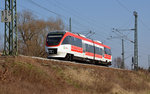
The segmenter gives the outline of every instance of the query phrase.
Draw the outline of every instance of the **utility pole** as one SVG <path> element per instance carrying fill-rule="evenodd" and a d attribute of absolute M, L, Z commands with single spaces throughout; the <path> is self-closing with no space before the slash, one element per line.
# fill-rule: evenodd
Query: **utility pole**
<path fill-rule="evenodd" d="M 124 63 L 124 39 L 122 39 L 122 59 L 121 68 L 124 69 L 125 68 Z"/>
<path fill-rule="evenodd" d="M 150 55 L 148 55 L 148 66 L 150 72 Z"/>
<path fill-rule="evenodd" d="M 8 15 L 7 13 L 9 13 L 10 18 L 11 17 L 10 19 L 12 20 L 8 21 L 6 20 L 8 20 L 7 17 L 7 16 L 4 17 L 5 26 L 4 43 L 4 48 L 3 55 L 17 55 L 18 53 L 18 46 L 17 37 L 18 39 L 17 35 L 18 37 L 17 30 L 17 9 L 16 0 L 5 0 L 5 15 Z"/>
<path fill-rule="evenodd" d="M 132 60 L 131 69 L 134 70 L 134 57 L 132 57 Z"/>
<path fill-rule="evenodd" d="M 133 14 L 135 17 L 135 25 L 134 29 L 121 29 L 123 30 L 114 29 L 112 30 L 118 31 L 120 33 L 119 31 L 125 31 L 134 30 L 134 42 L 126 38 L 128 40 L 133 43 L 134 43 L 134 57 L 132 59 L 132 63 L 133 61 L 132 65 L 134 66 L 134 70 L 138 70 L 138 38 L 137 25 L 137 21 L 138 15 L 136 11 L 134 11 Z M 123 52 L 122 54 L 122 60 L 123 58 Z M 124 49 L 123 47 L 122 51 Z M 124 35 L 123 37 L 125 37 Z M 122 33 L 121 32 L 121 34 L 122 34 Z M 123 45 L 123 44 L 122 43 L 122 45 Z M 122 61 L 122 63 L 123 63 L 123 62 Z"/>
<path fill-rule="evenodd" d="M 119 35 L 119 37 L 118 36 L 117 37 L 113 37 L 112 36 L 110 38 L 107 39 L 113 39 L 113 38 L 118 38 L 119 39 L 121 38 L 122 41 L 122 52 L 121 55 L 122 55 L 121 66 L 120 67 L 123 69 L 125 68 L 125 56 L 124 56 L 125 54 L 124 54 L 124 39 L 123 38 L 124 38 L 124 36 L 121 36 Z M 115 32 L 115 31 L 112 31 Z M 114 30 L 114 29 L 113 29 Z M 117 31 L 117 30 L 116 30 Z"/>
<path fill-rule="evenodd" d="M 133 13 L 135 17 L 135 25 L 134 32 L 135 30 L 134 35 L 134 70 L 138 70 L 138 38 L 137 25 L 137 18 L 138 16 L 136 11 L 133 12 Z"/>
<path fill-rule="evenodd" d="M 69 31 L 72 32 L 71 27 L 71 16 L 69 19 Z"/>
<path fill-rule="evenodd" d="M 113 28 L 113 32 L 120 37 L 112 37 L 111 35 L 111 38 L 121 38 L 122 40 L 122 55 L 121 53 L 122 57 L 121 68 L 124 69 L 125 67 L 125 59 L 124 46 L 124 40 L 127 40 L 131 42 L 132 43 L 134 43 L 132 40 L 128 39 L 126 35 L 125 35 L 121 32 L 119 31 L 131 31 L 135 29 L 117 29 Z"/>

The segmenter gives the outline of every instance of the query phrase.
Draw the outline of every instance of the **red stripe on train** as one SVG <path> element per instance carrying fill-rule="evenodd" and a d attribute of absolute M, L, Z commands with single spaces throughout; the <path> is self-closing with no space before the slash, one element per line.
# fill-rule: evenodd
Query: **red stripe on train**
<path fill-rule="evenodd" d="M 79 53 L 83 53 L 83 48 L 71 45 L 71 51 L 78 52 Z"/>
<path fill-rule="evenodd" d="M 112 60 L 111 59 L 111 55 L 109 55 L 105 54 L 104 57 L 106 59 Z"/>
<path fill-rule="evenodd" d="M 85 55 L 94 57 L 94 54 L 89 52 L 85 52 Z"/>
<path fill-rule="evenodd" d="M 86 52 L 85 51 L 85 55 L 94 57 L 94 53 Z M 95 54 L 95 57 L 98 58 L 102 58 L 102 55 Z"/>
<path fill-rule="evenodd" d="M 100 58 L 102 58 L 102 55 L 95 54 L 95 57 Z"/>

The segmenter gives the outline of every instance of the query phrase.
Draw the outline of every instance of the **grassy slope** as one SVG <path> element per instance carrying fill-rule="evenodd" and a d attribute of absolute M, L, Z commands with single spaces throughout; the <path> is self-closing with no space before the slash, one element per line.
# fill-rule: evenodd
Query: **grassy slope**
<path fill-rule="evenodd" d="M 109 68 L 99 67 L 94 66 L 78 65 L 70 63 L 49 61 L 35 59 L 24 57 L 0 57 L 0 94 L 150 94 L 150 73 L 142 71 L 137 72 L 122 70 L 113 69 Z"/>

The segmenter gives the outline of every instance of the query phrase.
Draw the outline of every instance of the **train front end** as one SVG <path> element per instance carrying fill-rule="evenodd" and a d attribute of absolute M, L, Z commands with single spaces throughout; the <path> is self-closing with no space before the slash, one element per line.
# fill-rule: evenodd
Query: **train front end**
<path fill-rule="evenodd" d="M 46 44 L 45 49 L 48 55 L 48 58 L 64 58 L 66 55 L 64 51 L 61 46 L 61 42 L 63 41 L 63 38 L 66 32 L 67 31 L 52 31 L 54 32 L 49 32 L 46 39 Z"/>

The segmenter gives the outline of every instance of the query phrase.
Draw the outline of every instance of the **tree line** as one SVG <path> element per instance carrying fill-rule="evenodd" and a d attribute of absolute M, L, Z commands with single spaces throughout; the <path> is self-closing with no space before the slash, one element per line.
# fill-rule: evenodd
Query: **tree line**
<path fill-rule="evenodd" d="M 46 56 L 45 49 L 46 36 L 48 32 L 56 30 L 64 30 L 65 27 L 63 22 L 62 19 L 58 18 L 54 19 L 55 18 L 51 18 L 46 21 L 42 19 L 37 19 L 37 16 L 32 13 L 33 12 L 28 11 L 24 11 L 20 13 L 18 13 L 18 48 L 19 46 L 18 50 L 19 54 L 21 54 L 31 56 L 45 57 Z"/>

